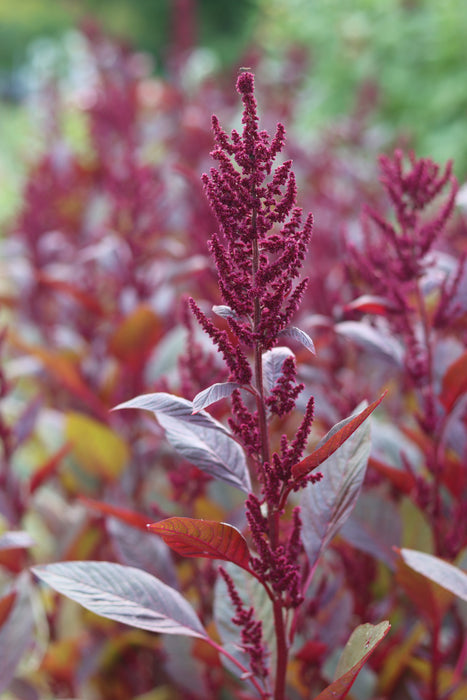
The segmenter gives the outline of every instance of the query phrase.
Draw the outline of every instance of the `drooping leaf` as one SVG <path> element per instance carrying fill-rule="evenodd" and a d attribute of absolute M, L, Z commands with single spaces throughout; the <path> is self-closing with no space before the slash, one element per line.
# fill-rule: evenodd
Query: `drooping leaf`
<path fill-rule="evenodd" d="M 146 572 L 139 569 L 109 562 L 83 561 L 72 561 L 32 567 L 32 571 L 39 578 L 60 593 L 70 598 L 95 614 L 141 629 L 156 632 L 208 638 L 207 634 L 194 610 L 180 593 Z"/>
<path fill-rule="evenodd" d="M 460 396 L 467 391 L 467 350 L 449 366 L 443 378 L 440 399 L 446 411 L 450 412 L 455 403 Z"/>
<path fill-rule="evenodd" d="M 227 428 L 203 410 L 193 415 L 193 404 L 185 399 L 162 392 L 151 394 L 141 395 L 119 405 L 113 409 L 134 408 L 152 411 L 163 429 L 170 444 L 186 459 L 205 472 L 230 484 L 246 492 L 251 491 L 251 483 L 244 451 L 234 439 Z"/>
<path fill-rule="evenodd" d="M 316 354 L 315 346 L 312 340 L 308 334 L 304 331 L 297 327 L 293 326 L 286 328 L 279 332 L 278 337 L 290 337 L 298 342 L 307 349 L 313 354 Z"/>
<path fill-rule="evenodd" d="M 33 635 L 34 621 L 29 592 L 30 583 L 28 577 L 24 574 L 17 580 L 13 590 L 6 594 L 1 600 L 3 604 L 3 619 L 0 628 L 0 693 L 5 690 L 12 680 L 19 662 L 30 644 Z"/>
<path fill-rule="evenodd" d="M 222 383 L 215 383 L 197 394 L 193 400 L 193 414 L 197 413 L 211 404 L 228 397 L 232 394 L 234 390 L 242 388 L 241 384 L 234 382 L 224 382 Z"/>
<path fill-rule="evenodd" d="M 400 552 L 403 561 L 411 568 L 463 600 L 467 602 L 467 573 L 461 569 L 433 555 L 414 550 L 403 548 Z"/>
<path fill-rule="evenodd" d="M 344 306 L 344 311 L 361 311 L 359 312 L 386 316 L 388 311 L 394 309 L 393 304 L 388 300 L 386 298 L 373 295 L 363 295 Z"/>
<path fill-rule="evenodd" d="M 353 433 L 323 464 L 323 479 L 317 483 L 308 485 L 304 490 L 301 497 L 303 526 L 302 535 L 304 545 L 311 567 L 315 564 L 322 551 L 348 518 L 356 503 L 364 478 L 370 450 L 370 422 L 362 422 Z"/>
<path fill-rule="evenodd" d="M 247 543 L 242 534 L 234 527 L 228 524 L 209 520 L 203 520 L 184 517 L 173 517 L 148 525 L 148 529 L 162 537 L 169 546 L 183 556 L 192 557 L 204 557 L 229 561 L 234 563 L 243 568 L 248 570 L 250 556 Z"/>
<path fill-rule="evenodd" d="M 367 660 L 388 633 L 390 626 L 389 621 L 383 621 L 377 625 L 373 625 L 368 623 L 361 625 L 355 629 L 345 647 L 336 669 L 335 675 L 336 679 L 313 700 L 343 700 L 349 692 L 358 674 Z"/>
<path fill-rule="evenodd" d="M 272 604 L 264 588 L 257 579 L 250 575 L 242 569 L 229 562 L 223 566 L 233 581 L 236 589 L 246 609 L 253 607 L 256 620 L 260 620 L 262 624 L 262 640 L 266 653 L 266 663 L 269 658 L 269 667 L 272 671 L 275 667 L 276 645 L 275 638 L 274 617 Z M 215 624 L 223 645 L 235 658 L 248 668 L 250 660 L 241 647 L 241 629 L 231 621 L 235 617 L 236 611 L 233 605 L 223 577 L 219 575 L 216 581 L 214 593 L 214 605 L 213 612 Z M 222 662 L 234 675 L 239 676 L 239 669 L 222 655 Z"/>
<path fill-rule="evenodd" d="M 127 443 L 117 434 L 104 424 L 84 414 L 76 412 L 71 412 L 66 415 L 65 422 L 65 432 L 67 439 L 72 445 L 72 451 L 81 468 L 86 472 L 111 480 L 119 477 L 129 460 L 129 449 Z"/>
<path fill-rule="evenodd" d="M 342 446 L 345 442 L 371 414 L 381 402 L 385 395 L 384 393 L 380 398 L 372 403 L 358 414 L 350 417 L 339 422 L 325 435 L 311 455 L 307 456 L 303 460 L 292 467 L 292 474 L 295 479 L 301 478 L 313 470 L 320 465 L 334 453 L 338 448 Z"/>
<path fill-rule="evenodd" d="M 388 334 L 362 321 L 344 321 L 335 325 L 335 331 L 341 335 L 352 340 L 361 347 L 399 367 L 403 366 L 404 350 L 402 344 L 396 339 Z"/>
<path fill-rule="evenodd" d="M 278 346 L 264 353 L 262 358 L 263 362 L 263 383 L 266 394 L 269 394 L 282 374 L 282 367 L 285 360 L 289 357 L 294 357 L 293 351 L 289 348 L 285 346 Z"/>

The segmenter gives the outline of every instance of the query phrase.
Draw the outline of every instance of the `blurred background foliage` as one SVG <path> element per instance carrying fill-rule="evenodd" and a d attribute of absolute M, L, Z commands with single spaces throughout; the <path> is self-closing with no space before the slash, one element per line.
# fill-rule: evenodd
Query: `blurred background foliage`
<path fill-rule="evenodd" d="M 306 59 L 299 69 L 304 71 L 297 106 L 294 112 L 294 125 L 308 142 L 319 139 L 323 127 L 358 109 L 363 99 L 370 103 L 370 122 L 380 142 L 413 147 L 419 156 L 429 156 L 441 162 L 454 157 L 456 174 L 463 180 L 467 172 L 467 92 L 464 88 L 467 59 L 467 3 L 463 0 L 287 0 L 240 0 L 230 3 L 207 0 L 20 0 L 0 0 L 0 117 L 2 124 L 0 139 L 0 219 L 15 207 L 19 197 L 18 188 L 26 154 L 34 153 L 33 139 L 23 108 L 24 98 L 50 67 L 66 76 L 66 66 L 74 47 L 69 34 L 86 17 L 93 16 L 105 29 L 153 56 L 155 72 L 171 78 L 174 57 L 197 47 L 197 70 L 219 73 L 243 64 L 256 66 L 260 56 L 263 68 L 258 78 L 272 85 L 281 73 L 285 55 L 292 50 L 302 51 Z"/>

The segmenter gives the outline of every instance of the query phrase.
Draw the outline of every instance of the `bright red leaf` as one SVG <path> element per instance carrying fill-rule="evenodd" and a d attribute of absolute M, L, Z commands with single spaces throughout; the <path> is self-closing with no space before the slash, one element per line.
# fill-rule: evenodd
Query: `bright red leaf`
<path fill-rule="evenodd" d="M 114 517 L 130 526 L 137 528 L 146 532 L 147 528 L 147 517 L 139 513 L 107 503 L 89 498 L 85 497 L 80 497 L 80 501 L 86 506 L 102 514 Z"/>
<path fill-rule="evenodd" d="M 305 476 L 321 464 L 337 450 L 346 441 L 380 404 L 385 395 L 384 393 L 380 398 L 372 403 L 365 409 L 355 416 L 345 419 L 333 427 L 320 442 L 317 448 L 314 452 L 292 467 L 292 474 L 295 480 Z"/>
<path fill-rule="evenodd" d="M 249 571 L 249 560 L 250 556 L 246 540 L 236 528 L 228 524 L 215 521 L 188 518 L 184 517 L 173 517 L 148 525 L 148 529 L 162 537 L 167 545 L 183 556 L 192 557 L 204 557 L 229 561 Z"/>

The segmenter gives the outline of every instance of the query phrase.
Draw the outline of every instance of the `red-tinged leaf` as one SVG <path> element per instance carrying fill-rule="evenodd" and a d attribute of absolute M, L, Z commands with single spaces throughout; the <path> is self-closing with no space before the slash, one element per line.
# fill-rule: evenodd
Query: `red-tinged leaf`
<path fill-rule="evenodd" d="M 348 694 L 357 676 L 364 664 L 387 634 L 390 628 L 390 624 L 387 620 L 376 625 L 372 625 L 368 623 L 361 625 L 355 629 L 345 647 L 337 666 L 335 675 L 336 679 L 313 700 L 343 700 Z"/>
<path fill-rule="evenodd" d="M 54 278 L 39 270 L 35 270 L 35 275 L 38 282 L 56 292 L 67 295 L 71 297 L 89 311 L 99 316 L 104 316 L 105 313 L 100 303 L 95 297 L 88 294 L 67 281 Z"/>
<path fill-rule="evenodd" d="M 5 611 L 6 615 L 0 628 L 0 694 L 7 688 L 14 677 L 16 669 L 33 638 L 34 620 L 30 601 L 29 578 L 26 574 L 22 574 L 17 580 L 13 590 L 14 600 L 8 597 L 12 594 L 7 594 L 5 604 Z"/>
<path fill-rule="evenodd" d="M 243 388 L 241 384 L 234 382 L 226 382 L 222 383 L 215 383 L 197 394 L 193 400 L 193 414 L 197 413 L 213 403 L 228 397 L 237 389 Z"/>
<path fill-rule="evenodd" d="M 72 446 L 70 443 L 66 443 L 53 455 L 33 473 L 30 479 L 29 484 L 30 494 L 34 493 L 47 479 L 55 475 L 64 457 L 72 450 Z"/>
<path fill-rule="evenodd" d="M 185 517 L 172 517 L 147 526 L 149 530 L 161 536 L 168 545 L 178 553 L 188 557 L 204 557 L 229 561 L 243 568 L 248 570 L 250 556 L 246 540 L 236 528 L 228 524 L 207 520 L 193 519 Z"/>
<path fill-rule="evenodd" d="M 385 392 L 380 398 L 372 403 L 358 414 L 345 419 L 334 426 L 324 437 L 320 442 L 314 452 L 292 467 L 292 475 L 296 480 L 306 475 L 316 468 L 332 455 L 357 429 L 371 414 L 381 402 L 385 395 Z"/>
<path fill-rule="evenodd" d="M 410 549 L 404 548 L 400 550 L 400 554 L 404 562 L 412 569 L 455 595 L 465 601 L 467 601 L 467 573 L 461 569 L 435 556 L 422 552 Z"/>
<path fill-rule="evenodd" d="M 443 378 L 440 399 L 446 411 L 449 413 L 459 397 L 467 391 L 467 350 L 456 360 L 449 366 Z"/>
<path fill-rule="evenodd" d="M 158 316 L 149 306 L 142 304 L 132 311 L 129 315 L 125 317 L 117 328 L 110 340 L 110 351 L 120 360 L 128 363 L 133 366 L 141 362 L 150 352 L 159 339 L 162 331 L 161 322 Z"/>
<path fill-rule="evenodd" d="M 312 340 L 308 334 L 304 331 L 297 327 L 291 326 L 280 331 L 278 335 L 280 337 L 289 337 L 297 341 L 307 349 L 313 354 L 316 354 L 315 346 Z"/>
<path fill-rule="evenodd" d="M 387 315 L 388 310 L 394 310 L 394 307 L 392 303 L 383 297 L 371 295 L 363 295 L 344 306 L 344 312 L 353 311 L 359 311 L 363 313 L 366 313 L 385 316 Z"/>
<path fill-rule="evenodd" d="M 373 469 L 383 476 L 390 482 L 400 491 L 406 494 L 410 494 L 413 490 L 415 486 L 415 477 L 409 472 L 390 466 L 375 458 L 370 457 L 368 463 L 368 467 Z"/>
<path fill-rule="evenodd" d="M 107 503 L 83 496 L 78 498 L 84 505 L 102 514 L 114 517 L 127 524 L 142 531 L 147 532 L 147 525 L 148 517 L 136 512 Z"/>
<path fill-rule="evenodd" d="M 400 555 L 397 561 L 396 576 L 396 580 L 399 587 L 405 592 L 412 602 L 420 618 L 424 616 L 432 625 L 438 625 L 443 617 L 444 614 L 452 599 L 452 595 L 448 593 L 425 576 L 411 568 Z"/>
<path fill-rule="evenodd" d="M 154 632 L 189 636 L 209 639 L 207 633 L 191 605 L 174 589 L 142 570 L 109 562 L 84 561 L 58 563 L 33 567 L 32 571 L 40 579 L 57 591 L 73 600 L 97 615 L 138 628 Z"/>
<path fill-rule="evenodd" d="M 0 598 L 0 628 L 2 627 L 9 615 L 11 611 L 16 600 L 17 594 L 14 590 Z"/>

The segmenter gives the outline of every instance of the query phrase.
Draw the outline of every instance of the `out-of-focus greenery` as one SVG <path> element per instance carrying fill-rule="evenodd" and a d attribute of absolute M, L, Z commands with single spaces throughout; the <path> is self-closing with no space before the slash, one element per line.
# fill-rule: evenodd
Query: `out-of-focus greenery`
<path fill-rule="evenodd" d="M 467 91 L 465 87 L 467 68 L 467 2 L 463 0 L 287 0 L 258 0 L 261 7 L 261 21 L 258 25 L 258 43 L 279 61 L 282 50 L 293 44 L 300 44 L 309 50 L 311 56 L 309 76 L 304 97 L 303 125 L 308 128 L 321 125 L 339 114 L 345 114 L 353 107 L 357 90 L 363 81 L 372 81 L 379 91 L 378 122 L 389 131 L 406 134 L 419 154 L 441 161 L 455 157 L 456 172 L 464 177 L 467 172 Z"/>
<path fill-rule="evenodd" d="M 155 55 L 162 64 L 170 53 L 175 24 L 189 23 L 189 17 L 184 16 L 182 5 L 174 0 L 82 0 L 74 2 L 70 0 L 0 0 L 0 66 L 7 69 L 24 60 L 26 47 L 31 40 L 43 35 L 54 36 L 76 25 L 83 17 L 91 15 L 99 21 L 106 30 L 129 39 L 134 45 Z M 232 62 L 245 45 L 256 7 L 256 0 L 239 0 L 224 3 L 217 0 L 195 0 L 191 3 L 195 16 L 195 27 L 186 27 L 188 32 L 193 30 L 193 37 L 199 44 L 207 46 L 214 50 L 222 63 Z"/>

